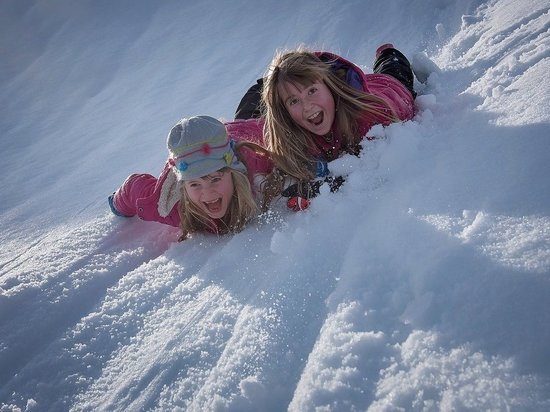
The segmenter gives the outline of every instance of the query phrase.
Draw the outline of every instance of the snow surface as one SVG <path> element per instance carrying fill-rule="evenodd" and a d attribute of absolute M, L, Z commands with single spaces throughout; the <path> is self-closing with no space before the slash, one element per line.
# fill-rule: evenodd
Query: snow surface
<path fill-rule="evenodd" d="M 236 2 L 4 0 L 0 12 L 1 229 L 0 274 L 0 412 L 83 410 L 293 411 L 502 410 L 541 411 L 550 409 L 550 21 L 548 0 L 378 1 L 272 1 Z M 339 193 L 323 192 L 308 211 L 296 214 L 277 209 L 234 237 L 199 236 L 177 244 L 177 230 L 159 224 L 115 217 L 108 210 L 106 198 L 132 171 L 159 174 L 166 155 L 165 136 L 179 118 L 202 113 L 230 120 L 241 95 L 264 71 L 276 49 L 304 44 L 337 52 L 370 71 L 376 46 L 391 41 L 409 57 L 427 84 L 418 84 L 418 116 L 412 121 L 370 131 L 381 139 L 366 143 L 362 158 L 342 157 L 331 167 L 349 178 Z"/>

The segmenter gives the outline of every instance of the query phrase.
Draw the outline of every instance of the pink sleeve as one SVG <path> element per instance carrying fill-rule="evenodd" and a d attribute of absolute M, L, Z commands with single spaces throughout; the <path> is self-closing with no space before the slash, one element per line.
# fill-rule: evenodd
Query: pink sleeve
<path fill-rule="evenodd" d="M 406 121 L 414 118 L 414 100 L 412 94 L 396 79 L 391 76 L 382 74 L 369 74 L 364 76 L 367 79 L 364 91 L 374 95 L 384 100 L 396 118 L 400 121 Z M 362 117 L 359 121 L 359 130 L 363 137 L 374 124 L 381 124 L 385 126 L 392 123 L 382 116 L 369 113 L 364 113 Z"/>
<path fill-rule="evenodd" d="M 128 217 L 137 215 L 137 200 L 143 198 L 149 197 L 153 192 L 157 183 L 157 178 L 148 174 L 131 174 L 124 182 L 115 193 L 113 199 L 113 204 L 117 211 Z"/>
<path fill-rule="evenodd" d="M 225 123 L 226 128 L 230 137 L 236 141 L 249 141 L 257 144 L 263 146 L 264 142 L 263 135 L 263 124 L 264 124 L 262 119 L 248 119 L 246 120 L 237 120 L 230 122 Z"/>
<path fill-rule="evenodd" d="M 407 88 L 400 82 L 392 76 L 384 74 L 369 74 L 365 76 L 365 84 L 364 91 L 372 94 L 384 100 L 398 119 L 402 121 L 410 120 L 414 115 L 414 98 Z"/>

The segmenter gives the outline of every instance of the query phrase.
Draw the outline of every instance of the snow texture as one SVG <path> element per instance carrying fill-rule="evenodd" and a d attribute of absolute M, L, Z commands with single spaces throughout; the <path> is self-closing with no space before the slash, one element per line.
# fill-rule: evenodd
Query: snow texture
<path fill-rule="evenodd" d="M 550 411 L 550 18 L 548 0 L 388 1 L 279 1 L 236 2 L 4 0 L 0 12 L 0 122 L 2 132 L 0 225 L 0 411 L 479 411 Z M 131 172 L 160 173 L 166 154 L 165 135 L 181 117 L 204 114 L 230 120 L 244 91 L 262 75 L 276 50 L 301 45 L 337 52 L 370 72 L 376 47 L 390 41 L 412 59 L 418 80 L 417 116 L 410 122 L 372 129 L 360 158 L 345 156 L 330 164 L 333 172 L 349 176 L 337 194 L 324 189 L 307 211 L 295 213 L 277 209 L 235 236 L 198 235 L 180 244 L 176 228 L 111 215 L 106 198 Z"/>

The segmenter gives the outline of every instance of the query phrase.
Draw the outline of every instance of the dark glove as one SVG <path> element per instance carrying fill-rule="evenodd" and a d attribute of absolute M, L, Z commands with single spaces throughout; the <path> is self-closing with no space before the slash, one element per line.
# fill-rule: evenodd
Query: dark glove
<path fill-rule="evenodd" d="M 337 192 L 345 180 L 343 176 L 337 176 L 335 177 L 329 176 L 322 180 L 309 181 L 296 183 L 288 187 L 282 192 L 282 196 L 288 197 L 287 206 L 294 211 L 300 211 L 308 208 L 310 204 L 310 200 L 320 194 L 320 188 L 324 183 L 328 184 L 331 192 Z"/>
<path fill-rule="evenodd" d="M 307 199 L 314 198 L 320 193 L 319 188 L 324 182 L 324 180 L 318 180 L 314 181 L 309 181 L 299 182 L 291 185 L 282 191 L 282 196 L 287 197 L 301 197 Z"/>
<path fill-rule="evenodd" d="M 320 187 L 325 183 L 327 183 L 332 193 L 337 192 L 342 184 L 345 182 L 345 178 L 342 176 L 327 176 L 325 179 L 312 181 L 300 182 L 291 185 L 282 191 L 282 196 L 287 197 L 297 197 L 297 196 L 309 199 L 316 197 L 320 192 Z"/>
<path fill-rule="evenodd" d="M 342 185 L 345 181 L 345 178 L 342 176 L 329 176 L 325 178 L 324 183 L 325 181 L 328 185 L 330 189 L 331 193 L 337 192 Z"/>

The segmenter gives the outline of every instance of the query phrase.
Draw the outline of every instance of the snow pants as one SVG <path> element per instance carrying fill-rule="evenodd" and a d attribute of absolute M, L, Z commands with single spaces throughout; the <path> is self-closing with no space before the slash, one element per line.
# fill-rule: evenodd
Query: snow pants
<path fill-rule="evenodd" d="M 416 93 L 413 88 L 414 80 L 414 75 L 409 61 L 399 50 L 389 47 L 391 48 L 384 49 L 377 57 L 374 63 L 373 70 L 374 73 L 390 75 L 400 81 L 411 93 L 414 99 L 416 97 Z"/>

